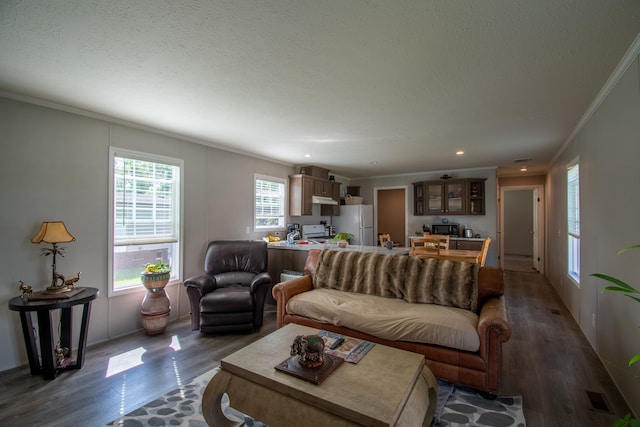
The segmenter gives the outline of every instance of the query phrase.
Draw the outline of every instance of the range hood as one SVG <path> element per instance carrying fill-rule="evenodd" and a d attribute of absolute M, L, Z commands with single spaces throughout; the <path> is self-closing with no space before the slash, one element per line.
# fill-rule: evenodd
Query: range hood
<path fill-rule="evenodd" d="M 334 205 L 338 205 L 338 202 L 332 199 L 332 198 L 320 196 L 312 196 L 312 202 L 313 204 Z"/>

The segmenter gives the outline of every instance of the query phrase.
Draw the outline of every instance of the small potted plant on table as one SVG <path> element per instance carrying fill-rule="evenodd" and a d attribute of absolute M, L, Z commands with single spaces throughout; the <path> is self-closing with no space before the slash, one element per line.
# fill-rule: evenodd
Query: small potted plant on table
<path fill-rule="evenodd" d="M 155 264 L 146 264 L 145 269 L 141 274 L 141 280 L 147 291 L 142 302 L 141 311 L 141 317 L 142 325 L 148 335 L 155 335 L 163 333 L 169 321 L 170 307 L 170 301 L 164 289 L 169 281 L 171 274 L 170 266 L 161 261 Z"/>
<path fill-rule="evenodd" d="M 344 232 L 339 232 L 334 236 L 333 240 L 337 242 L 339 248 L 344 248 L 349 245 L 349 240 L 353 238 L 354 236 L 353 234 Z"/>

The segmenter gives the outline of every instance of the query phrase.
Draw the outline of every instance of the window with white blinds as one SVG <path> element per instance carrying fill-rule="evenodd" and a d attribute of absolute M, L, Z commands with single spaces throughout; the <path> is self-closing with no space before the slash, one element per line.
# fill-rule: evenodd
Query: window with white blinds
<path fill-rule="evenodd" d="M 285 225 L 285 181 L 281 179 L 255 175 L 255 193 L 254 226 L 255 230 L 283 229 Z"/>
<path fill-rule="evenodd" d="M 579 166 L 576 161 L 568 167 L 567 174 L 567 219 L 568 241 L 568 274 L 579 286 L 580 280 L 580 202 L 579 179 Z"/>
<path fill-rule="evenodd" d="M 181 213 L 180 206 L 182 161 L 123 150 L 113 149 L 111 153 L 112 175 L 111 179 L 112 197 L 111 221 L 112 231 L 112 255 L 111 260 L 112 290 L 117 291 L 141 286 L 140 274 L 146 263 L 156 263 L 161 261 L 170 265 L 172 273 L 171 279 L 178 279 L 180 270 L 180 249 Z"/>

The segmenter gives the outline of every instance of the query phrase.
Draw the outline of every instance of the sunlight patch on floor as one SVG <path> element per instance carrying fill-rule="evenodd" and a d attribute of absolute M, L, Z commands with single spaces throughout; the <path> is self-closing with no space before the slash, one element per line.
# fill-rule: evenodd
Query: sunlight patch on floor
<path fill-rule="evenodd" d="M 138 347 L 138 348 L 113 356 L 109 359 L 106 375 L 106 379 L 119 373 L 126 371 L 132 368 L 143 364 L 142 357 L 147 350 L 143 347 Z"/>

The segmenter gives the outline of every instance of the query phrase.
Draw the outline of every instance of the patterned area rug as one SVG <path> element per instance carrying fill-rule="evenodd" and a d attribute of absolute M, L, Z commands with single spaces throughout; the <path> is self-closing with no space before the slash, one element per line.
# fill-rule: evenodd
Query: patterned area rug
<path fill-rule="evenodd" d="M 522 427 L 526 425 L 523 414 L 521 397 L 500 397 L 494 400 L 486 400 L 471 389 L 455 387 L 449 383 L 439 381 L 439 395 L 435 418 L 432 426 L 443 427 L 472 426 L 487 426 L 500 427 L 505 426 Z M 173 391 L 111 422 L 106 426 L 131 427 L 157 427 L 166 426 L 207 427 L 200 406 L 201 398 L 208 383 L 220 368 L 215 368 Z M 263 424 L 227 406 L 229 401 L 223 399 L 224 414 L 233 421 L 242 422 L 248 427 L 267 427 Z"/>

